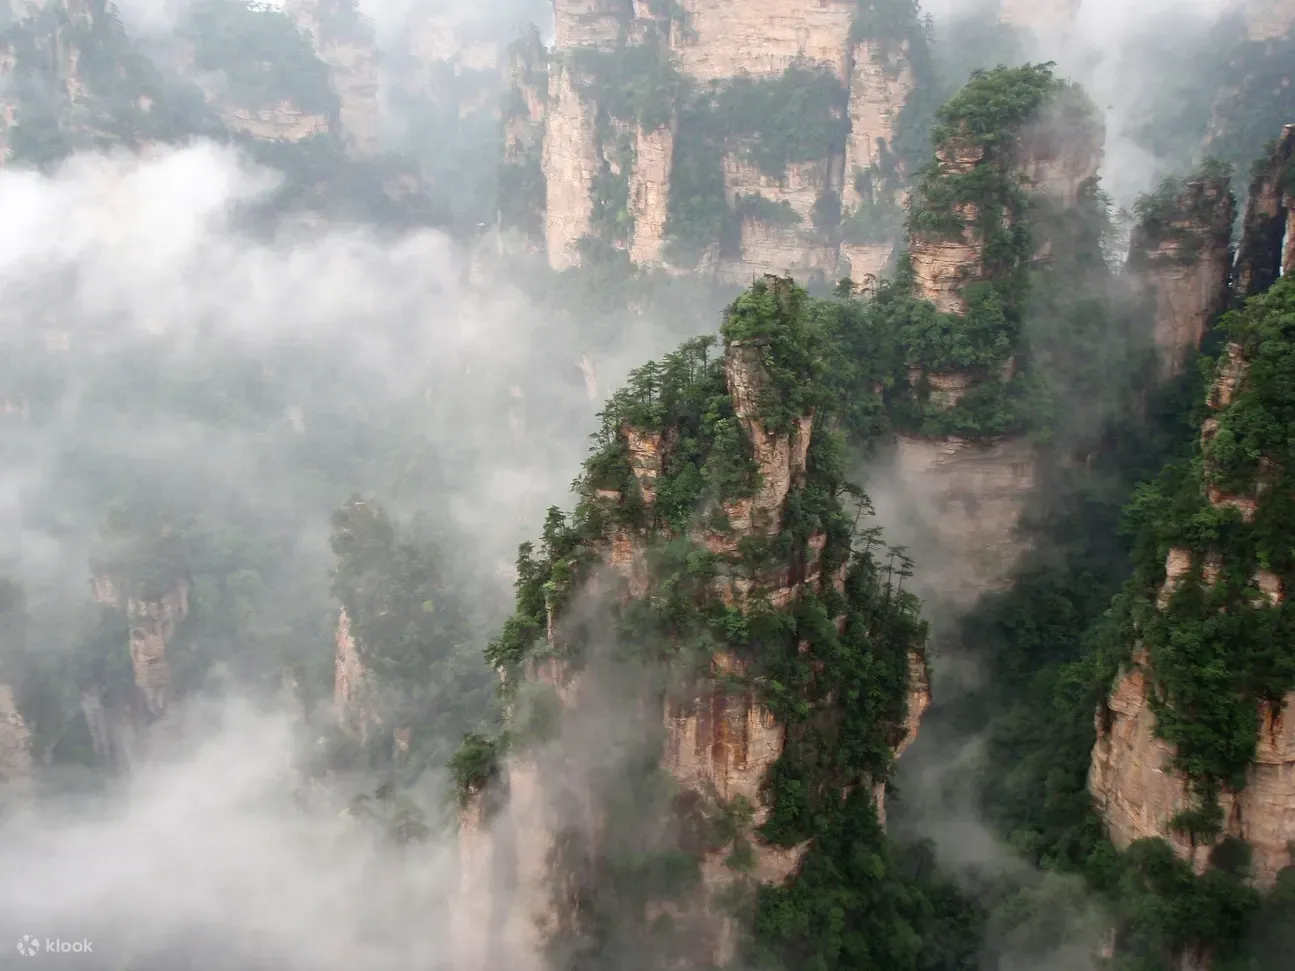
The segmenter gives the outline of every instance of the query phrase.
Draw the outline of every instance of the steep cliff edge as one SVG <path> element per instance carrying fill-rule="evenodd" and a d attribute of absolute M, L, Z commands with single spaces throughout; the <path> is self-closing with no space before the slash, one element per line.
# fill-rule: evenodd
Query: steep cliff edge
<path fill-rule="evenodd" d="M 726 315 L 724 353 L 717 358 L 710 338 L 690 342 L 661 362 L 639 370 L 609 404 L 598 445 L 578 488 L 583 499 L 571 518 L 551 510 L 541 548 L 522 547 L 517 611 L 491 652 L 508 673 L 512 750 L 496 759 L 481 759 L 479 741 L 460 754 L 468 798 L 480 798 L 492 770 L 511 797 L 496 822 L 514 846 L 518 900 L 532 949 L 624 948 L 651 939 L 660 961 L 727 962 L 750 931 L 755 887 L 789 887 L 808 848 L 810 818 L 792 807 L 807 797 L 819 813 L 868 812 L 897 752 L 913 734 L 929 700 L 921 626 L 874 539 L 860 548 L 844 506 L 833 415 L 839 404 L 812 371 L 823 334 L 807 318 L 808 297 L 787 279 L 758 282 Z M 613 938 L 594 945 L 596 927 Z"/>
<path fill-rule="evenodd" d="M 546 121 L 545 202 L 551 265 L 560 269 L 578 262 L 575 244 L 585 236 L 604 247 L 627 251 L 632 262 L 714 272 L 723 280 L 746 282 L 766 272 L 835 279 L 843 257 L 860 278 L 881 273 L 899 237 L 903 166 L 895 147 L 900 115 L 919 78 L 913 68 L 914 49 L 927 43 L 913 5 L 886 11 L 844 0 L 783 6 L 698 0 L 663 11 L 652 5 L 562 0 L 555 5 L 558 26 L 554 55 L 565 73 L 565 88 L 550 83 Z M 579 117 L 571 99 L 573 89 L 584 106 Z M 524 88 L 514 83 L 512 99 L 519 102 Z"/>
<path fill-rule="evenodd" d="M 1166 179 L 1155 192 L 1139 201 L 1135 208 L 1140 219 L 1131 236 L 1127 270 L 1154 302 L 1155 338 L 1164 376 L 1179 374 L 1189 351 L 1197 349 L 1210 323 L 1226 306 L 1232 269 L 1231 231 L 1237 213 L 1228 174 L 1204 173 L 1184 181 Z"/>
<path fill-rule="evenodd" d="M 1295 269 L 1295 193 L 1291 184 L 1292 162 L 1295 158 L 1295 126 L 1287 125 L 1272 146 L 1267 159 L 1261 161 L 1249 190 L 1241 242 L 1237 253 L 1235 289 L 1238 294 L 1245 296 L 1266 290 L 1282 275 Z"/>
<path fill-rule="evenodd" d="M 896 300 L 896 316 L 907 323 L 909 410 L 900 415 L 894 479 L 909 517 L 922 522 L 942 557 L 922 573 L 929 591 L 964 606 L 1005 581 L 1023 549 L 1015 531 L 1037 474 L 1037 453 L 1029 433 L 1039 417 L 1024 403 L 1031 364 L 1024 326 L 1036 280 L 1048 280 L 1035 271 L 1086 245 L 1093 251 L 1077 255 L 1090 262 L 1099 255 L 1088 233 L 1074 231 L 1098 205 L 1093 189 L 1102 154 L 1103 128 L 1096 111 L 1079 90 L 1056 79 L 1045 66 L 981 72 L 937 113 L 934 157 L 918 176 L 910 211 L 907 265 L 899 280 L 920 306 L 906 308 Z"/>
<path fill-rule="evenodd" d="M 167 647 L 176 635 L 189 612 L 189 582 L 185 576 L 174 576 L 161 586 L 149 590 L 132 577 L 123 577 L 108 571 L 97 573 L 90 582 L 95 603 L 123 612 L 129 624 L 129 652 L 135 683 L 144 710 L 150 717 L 159 717 L 166 712 L 170 699 L 171 666 L 167 654 Z"/>
<path fill-rule="evenodd" d="M 311 39 L 318 57 L 328 66 L 332 86 L 338 100 L 337 127 L 349 151 L 360 156 L 372 155 L 378 151 L 381 132 L 381 106 L 379 100 L 378 57 L 372 26 L 359 13 L 353 0 L 288 0 L 283 9 Z"/>
<path fill-rule="evenodd" d="M 1143 837 L 1161 837 L 1200 871 L 1211 865 L 1216 847 L 1227 837 L 1248 844 L 1250 876 L 1259 887 L 1272 887 L 1279 871 L 1293 862 L 1289 851 L 1295 836 L 1295 743 L 1287 711 L 1295 696 L 1288 672 L 1291 637 L 1286 599 L 1295 575 L 1289 538 L 1295 528 L 1288 471 L 1295 456 L 1292 440 L 1295 285 L 1285 278 L 1223 319 L 1229 345 L 1216 366 L 1195 463 L 1168 471 L 1140 500 L 1140 541 L 1134 585 L 1118 607 L 1126 635 L 1134 639 L 1130 659 L 1100 711 L 1088 785 L 1113 841 L 1121 847 Z"/>

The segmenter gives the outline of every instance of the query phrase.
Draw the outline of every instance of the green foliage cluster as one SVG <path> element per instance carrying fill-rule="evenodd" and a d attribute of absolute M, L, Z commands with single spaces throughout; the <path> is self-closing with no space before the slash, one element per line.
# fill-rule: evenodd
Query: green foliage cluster
<path fill-rule="evenodd" d="M 743 194 L 738 194 L 735 198 L 733 207 L 738 217 L 745 221 L 759 222 L 772 227 L 789 227 L 798 225 L 804 221 L 802 216 L 794 210 L 786 200 L 775 201 L 757 192 Z"/>
<path fill-rule="evenodd" d="M 588 47 L 574 48 L 564 55 L 577 88 L 614 119 L 651 131 L 670 123 L 677 105 L 688 94 L 688 79 L 675 68 L 667 51 L 654 44 L 620 45 L 612 51 Z"/>
<path fill-rule="evenodd" d="M 223 72 L 235 104 L 256 108 L 271 107 L 287 101 L 303 112 L 334 116 L 338 109 L 337 97 L 331 87 L 328 67 L 318 58 L 308 37 L 281 10 L 251 5 L 240 0 L 200 0 L 188 9 L 176 32 L 194 45 L 194 64 L 199 70 Z"/>

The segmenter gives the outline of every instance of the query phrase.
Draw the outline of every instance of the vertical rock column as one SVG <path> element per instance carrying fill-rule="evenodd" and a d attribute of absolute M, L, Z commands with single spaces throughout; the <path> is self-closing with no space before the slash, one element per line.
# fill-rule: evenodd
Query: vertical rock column
<path fill-rule="evenodd" d="M 1135 227 L 1130 243 L 1128 270 L 1154 302 L 1155 341 L 1166 377 L 1179 373 L 1189 351 L 1198 347 L 1212 319 L 1226 307 L 1232 263 L 1230 241 L 1236 206 L 1227 177 L 1188 180 L 1176 198 L 1153 211 Z"/>
<path fill-rule="evenodd" d="M 549 80 L 549 100 L 542 152 L 542 164 L 546 187 L 545 240 L 550 266 L 559 270 L 577 265 L 579 260 L 577 244 L 590 230 L 593 202 L 592 195 L 594 179 L 599 169 L 599 148 L 595 125 L 596 106 L 585 101 L 574 83 L 568 65 L 558 64 L 552 70 Z"/>

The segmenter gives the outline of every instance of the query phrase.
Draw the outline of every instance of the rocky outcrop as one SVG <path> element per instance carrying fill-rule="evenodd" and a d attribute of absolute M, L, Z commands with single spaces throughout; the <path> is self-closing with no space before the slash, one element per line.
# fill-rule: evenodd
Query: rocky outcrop
<path fill-rule="evenodd" d="M 12 686 L 0 683 L 0 794 L 7 788 L 25 785 L 30 778 L 32 766 L 31 747 L 31 733 L 16 703 Z"/>
<path fill-rule="evenodd" d="M 1213 847 L 1229 836 L 1250 844 L 1252 880 L 1262 888 L 1272 887 L 1280 870 L 1295 863 L 1291 850 L 1295 843 L 1295 719 L 1288 717 L 1295 700 L 1295 690 L 1279 700 L 1259 698 L 1255 754 L 1239 791 L 1223 784 L 1217 796 L 1222 815 L 1222 830 L 1212 839 L 1193 840 L 1173 827 L 1176 814 L 1198 808 L 1201 796 L 1175 764 L 1175 746 L 1159 736 L 1152 699 L 1172 703 L 1156 680 L 1154 656 L 1141 644 L 1135 644 L 1130 662 L 1121 672 L 1096 717 L 1097 741 L 1092 754 L 1088 786 L 1113 842 L 1121 848 L 1141 838 L 1160 837 L 1200 872 L 1209 866 Z M 1248 367 L 1241 345 L 1229 344 L 1206 400 L 1212 412 L 1201 427 L 1203 487 L 1211 504 L 1236 508 L 1244 521 L 1252 521 L 1266 494 L 1262 459 L 1259 479 L 1247 495 L 1227 494 L 1214 485 L 1208 445 L 1219 429 L 1219 417 L 1232 405 L 1246 381 Z M 1169 610 L 1174 593 L 1196 576 L 1207 591 L 1218 583 L 1224 564 L 1218 552 L 1206 552 L 1202 563 L 1188 548 L 1169 549 L 1155 605 L 1161 611 Z M 1281 605 L 1288 594 L 1279 575 L 1260 567 L 1252 578 L 1247 598 L 1255 608 Z"/>
<path fill-rule="evenodd" d="M 796 61 L 830 68 L 843 83 L 849 80 L 849 34 L 857 4 L 852 0 L 799 0 L 789 3 L 778 0 L 680 0 L 681 16 L 672 21 L 670 44 L 684 72 L 703 83 L 748 74 L 755 76 L 778 76 Z"/>
<path fill-rule="evenodd" d="M 1235 216 L 1235 204 L 1228 178 L 1227 177 L 1190 179 L 1175 198 L 1156 205 L 1134 229 L 1130 242 L 1128 270 L 1154 301 L 1155 339 L 1164 375 L 1178 374 L 1189 351 L 1198 347 L 1212 319 L 1226 307 L 1232 263 L 1231 232 Z"/>
<path fill-rule="evenodd" d="M 1241 6 L 1246 23 L 1249 38 L 1253 41 L 1260 41 L 1284 37 L 1295 25 L 1295 2 L 1291 0 L 1242 0 Z"/>
<path fill-rule="evenodd" d="M 596 107 L 587 102 L 573 81 L 570 67 L 559 65 L 550 73 L 547 118 L 542 151 L 542 168 L 546 185 L 545 240 L 550 265 L 555 269 L 565 269 L 576 265 L 579 259 L 577 244 L 590 230 L 593 207 L 592 190 L 600 165 L 599 145 L 595 126 Z"/>
<path fill-rule="evenodd" d="M 366 709 L 368 701 L 365 680 L 365 671 L 351 627 L 351 621 L 346 609 L 342 608 L 340 612 L 334 638 L 335 646 L 334 681 L 334 712 L 339 723 L 344 729 L 364 738 L 372 721 L 372 713 Z"/>
<path fill-rule="evenodd" d="M 789 165 L 781 178 L 772 178 L 744 159 L 739 146 L 723 158 L 725 191 L 731 208 L 736 209 L 741 220 L 739 255 L 735 260 L 721 260 L 716 271 L 718 279 L 744 285 L 767 274 L 805 279 L 817 274 L 834 278 L 838 259 L 837 246 L 813 227 L 813 208 L 824 191 L 839 191 L 840 185 L 829 160 Z"/>
<path fill-rule="evenodd" d="M 975 206 L 963 203 L 956 212 L 964 227 L 958 232 L 949 234 L 913 233 L 909 240 L 909 254 L 914 277 L 914 291 L 916 296 L 931 301 L 940 312 L 966 313 L 966 307 L 962 294 L 963 284 L 980 276 L 983 271 L 982 244 L 976 239 L 972 229 L 977 216 Z M 940 178 L 962 175 L 970 172 L 985 159 L 985 149 L 954 138 L 936 148 L 935 155 Z"/>
<path fill-rule="evenodd" d="M 846 140 L 843 183 L 841 187 L 842 217 L 846 227 L 868 206 L 879 206 L 895 215 L 893 227 L 869 235 L 867 242 L 852 239 L 848 227 L 839 248 L 843 273 L 856 282 L 880 278 L 896 250 L 902 230 L 902 210 L 905 200 L 901 179 L 888 178 L 891 170 L 902 177 L 902 166 L 892 147 L 897 123 L 916 82 L 908 56 L 907 45 L 887 45 L 865 39 L 852 47 L 848 109 L 850 133 Z"/>
<path fill-rule="evenodd" d="M 629 204 L 634 226 L 630 249 L 631 260 L 638 265 L 660 264 L 664 243 L 674 146 L 674 125 L 664 125 L 648 131 L 639 126 L 635 133 L 634 163 L 629 176 Z"/>
<path fill-rule="evenodd" d="M 613 47 L 634 15 L 632 0 L 554 0 L 554 46 L 558 51 L 574 47 Z"/>
<path fill-rule="evenodd" d="M 1156 689 L 1147 653 L 1138 651 L 1096 716 L 1097 740 L 1092 756 L 1088 787 L 1113 843 L 1122 848 L 1141 838 L 1163 837 L 1181 858 L 1191 861 L 1199 873 L 1207 867 L 1216 841 L 1196 843 L 1170 826 L 1176 815 L 1199 804 L 1186 779 L 1173 765 L 1174 747 L 1156 734 L 1156 717 L 1148 701 Z M 1295 720 L 1288 716 L 1295 702 L 1294 692 L 1288 693 L 1279 707 L 1261 701 L 1256 755 L 1240 792 L 1224 791 L 1218 796 L 1224 824 L 1219 839 L 1231 837 L 1247 841 L 1252 848 L 1251 871 L 1254 882 L 1262 888 L 1272 887 L 1280 870 L 1294 863 L 1290 850 L 1295 837 Z"/>
<path fill-rule="evenodd" d="M 181 578 L 159 595 L 146 597 L 126 593 L 121 585 L 110 573 L 99 573 L 92 578 L 92 596 L 96 603 L 124 612 L 129 625 L 129 648 L 135 683 L 143 709 L 151 717 L 160 717 L 168 709 L 170 690 L 170 664 L 165 651 L 189 613 L 189 581 Z"/>
<path fill-rule="evenodd" d="M 1076 17 L 1083 0 L 1001 0 L 999 19 L 1003 22 L 1014 26 L 1034 28 L 1058 28 L 1072 23 Z"/>
<path fill-rule="evenodd" d="M 1017 531 L 1028 496 L 1034 487 L 1037 470 L 1037 451 L 1028 440 L 1014 439 L 980 442 L 956 438 L 934 439 L 899 436 L 896 443 L 895 468 L 898 496 L 890 500 L 898 516 L 918 530 L 907 544 L 913 550 L 938 550 L 939 554 L 922 556 L 920 574 L 915 578 L 922 590 L 956 606 L 969 607 L 982 593 L 1002 587 L 1027 547 Z"/>
<path fill-rule="evenodd" d="M 330 131 L 330 118 L 324 114 L 303 111 L 287 100 L 273 107 L 255 108 L 222 103 L 216 92 L 208 90 L 208 101 L 217 105 L 217 111 L 223 123 L 232 131 L 260 140 L 297 142 L 316 135 L 325 134 Z"/>
<path fill-rule="evenodd" d="M 318 56 L 329 68 L 330 81 L 338 100 L 338 122 L 341 135 L 349 151 L 357 155 L 372 155 L 378 150 L 382 123 L 379 96 L 378 57 L 371 26 L 349 7 L 334 0 L 289 0 L 283 8 L 302 31 L 309 35 Z"/>
<path fill-rule="evenodd" d="M 1267 290 L 1281 275 L 1295 271 L 1295 199 L 1290 188 L 1290 175 L 1295 154 L 1295 125 L 1286 125 L 1262 166 L 1257 169 L 1249 190 L 1241 243 L 1238 251 L 1235 273 L 1235 292 L 1242 298 Z"/>

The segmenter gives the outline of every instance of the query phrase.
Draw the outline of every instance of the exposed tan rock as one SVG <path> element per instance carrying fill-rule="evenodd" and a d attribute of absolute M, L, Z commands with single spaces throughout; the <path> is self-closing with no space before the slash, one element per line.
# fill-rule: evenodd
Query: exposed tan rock
<path fill-rule="evenodd" d="M 662 434 L 643 432 L 627 425 L 623 430 L 625 436 L 630 457 L 630 465 L 639 487 L 644 503 L 650 505 L 654 502 L 656 483 L 662 471 Z"/>
<path fill-rule="evenodd" d="M 545 213 L 545 237 L 550 267 L 561 270 L 578 264 L 577 242 L 589 232 L 593 208 L 592 191 L 600 160 L 593 105 L 585 102 L 571 78 L 569 68 L 558 65 L 550 75 L 550 97 L 547 123 L 543 142 L 542 165 L 547 187 L 547 203 Z"/>
<path fill-rule="evenodd" d="M 1001 21 L 1015 26 L 1040 28 L 1051 28 L 1063 26 L 1073 22 L 1080 8 L 1082 0 L 1001 0 L 999 15 Z"/>
<path fill-rule="evenodd" d="M 1097 177 L 1104 155 L 1105 134 L 1103 125 L 1095 117 L 1082 120 L 1067 117 L 1055 107 L 1044 111 L 1044 116 L 1026 127 L 1019 133 L 1016 167 L 1023 178 L 1025 186 L 1034 196 L 1044 196 L 1063 209 L 1070 209 L 1077 205 L 1083 187 Z"/>
<path fill-rule="evenodd" d="M 841 243 L 840 256 L 842 272 L 857 285 L 866 287 L 877 283 L 882 279 L 894 256 L 898 243 L 881 243 L 861 244 Z"/>
<path fill-rule="evenodd" d="M 1242 8 L 1246 21 L 1249 39 L 1257 41 L 1280 38 L 1286 35 L 1295 24 L 1295 0 L 1242 0 Z"/>
<path fill-rule="evenodd" d="M 1283 273 L 1295 272 L 1295 204 L 1287 188 L 1288 174 L 1295 157 L 1295 125 L 1287 125 L 1250 185 L 1241 240 L 1237 255 L 1234 290 L 1240 297 L 1247 297 L 1266 290 Z"/>
<path fill-rule="evenodd" d="M 1093 753 L 1088 786 L 1113 842 L 1122 849 L 1139 838 L 1163 837 L 1181 858 L 1191 861 L 1199 872 L 1207 866 L 1212 845 L 1193 846 L 1188 838 L 1169 828 L 1174 815 L 1197 805 L 1184 777 L 1172 767 L 1174 747 L 1155 735 L 1155 717 L 1147 701 L 1152 688 L 1147 673 L 1149 658 L 1141 651 L 1117 682 L 1106 706 L 1097 713 L 1098 738 Z M 1290 692 L 1279 710 L 1261 702 L 1256 759 L 1246 774 L 1246 784 L 1239 794 L 1224 791 L 1218 798 L 1225 817 L 1222 836 L 1243 839 L 1252 846 L 1252 876 L 1258 887 L 1271 888 L 1280 869 L 1291 864 L 1290 844 L 1295 838 L 1295 719 L 1285 717 L 1295 698 Z"/>
<path fill-rule="evenodd" d="M 381 112 L 376 48 L 372 40 L 371 26 L 362 22 L 345 39 L 327 28 L 328 12 L 324 9 L 326 0 L 288 0 L 283 9 L 297 26 L 310 37 L 317 55 L 329 68 L 331 86 L 338 97 L 340 133 L 350 152 L 359 155 L 372 155 L 378 150 L 381 131 Z"/>
<path fill-rule="evenodd" d="M 342 608 L 339 613 L 335 636 L 334 695 L 334 708 L 339 724 L 364 734 L 370 722 L 370 715 L 365 709 L 365 671 L 351 627 L 351 622 L 346 609 Z"/>
<path fill-rule="evenodd" d="M 264 140 L 297 142 L 315 135 L 327 133 L 330 129 L 329 118 L 323 114 L 303 112 L 286 100 L 273 108 L 253 108 L 217 103 L 217 110 L 223 122 L 233 131 Z"/>
<path fill-rule="evenodd" d="M 674 132 L 673 125 L 646 131 L 640 127 L 636 129 L 634 164 L 629 177 L 629 203 L 634 222 L 634 231 L 630 246 L 630 257 L 633 262 L 640 265 L 658 264 L 661 260 L 668 210 L 668 196 L 673 162 Z"/>
<path fill-rule="evenodd" d="M 22 786 L 29 780 L 32 767 L 30 731 L 16 704 L 12 687 L 6 684 L 0 684 L 0 787 Z"/>
<path fill-rule="evenodd" d="M 1197 347 L 1212 319 L 1226 306 L 1232 261 L 1230 242 L 1236 206 L 1226 178 L 1188 181 L 1177 202 L 1178 215 L 1162 225 L 1139 224 L 1132 233 L 1128 266 L 1135 279 L 1150 293 L 1155 305 L 1155 341 L 1165 375 L 1178 374 L 1190 349 Z"/>
<path fill-rule="evenodd" d="M 458 881 L 456 892 L 450 899 L 450 917 L 452 961 L 454 967 L 463 971 L 483 971 L 490 965 L 497 890 L 492 879 L 497 840 L 489 830 L 486 815 L 485 794 L 477 791 L 461 802 L 457 816 Z"/>
<path fill-rule="evenodd" d="M 796 61 L 828 67 L 844 82 L 848 80 L 849 33 L 856 5 L 852 0 L 795 0 L 789 3 L 784 0 L 680 0 L 684 18 L 672 22 L 671 45 L 684 72 L 704 82 L 745 74 L 771 76 L 780 74 Z"/>
<path fill-rule="evenodd" d="M 846 144 L 845 178 L 842 193 L 842 205 L 847 211 L 855 209 L 865 200 L 856 189 L 856 177 L 882 162 L 882 151 L 890 148 L 899 116 L 914 86 L 914 79 L 906 48 L 896 45 L 888 50 L 876 41 L 863 41 L 852 48 L 848 111 L 851 128 Z"/>
<path fill-rule="evenodd" d="M 970 227 L 975 223 L 978 214 L 975 205 L 966 204 L 958 208 L 958 214 L 965 228 L 956 236 L 948 239 L 914 232 L 909 241 L 909 252 L 914 275 L 915 294 L 921 298 L 929 300 L 942 312 L 966 313 L 966 305 L 961 292 L 964 283 L 979 276 L 983 270 L 981 246 Z M 952 138 L 948 143 L 936 149 L 935 155 L 942 175 L 949 176 L 968 173 L 984 159 L 984 149 Z"/>
<path fill-rule="evenodd" d="M 1028 441 L 1008 439 L 983 444 L 956 438 L 931 440 L 902 436 L 898 437 L 895 470 L 907 516 L 921 522 L 939 556 L 925 559 L 920 579 L 922 587 L 955 604 L 969 605 L 985 592 L 1002 586 L 1027 546 L 1016 533 L 1027 497 L 1034 486 L 1038 454 Z"/>
<path fill-rule="evenodd" d="M 101 605 L 125 611 L 129 624 L 129 647 L 135 682 L 146 710 L 155 717 L 165 712 L 169 698 L 170 672 L 166 650 L 189 611 L 189 585 L 187 580 L 180 580 L 170 589 L 157 598 L 147 599 L 125 594 L 113 576 L 107 573 L 99 573 L 91 577 L 91 598 Z"/>
<path fill-rule="evenodd" d="M 826 240 L 813 229 L 812 213 L 819 196 L 826 190 L 839 191 L 840 183 L 830 160 L 789 165 L 782 178 L 770 178 L 746 160 L 739 146 L 724 157 L 724 181 L 730 205 L 736 205 L 739 196 L 758 195 L 775 204 L 785 203 L 800 221 L 792 225 L 772 224 L 748 214 L 741 222 L 739 259 L 721 261 L 716 271 L 718 280 L 745 285 L 766 274 L 804 278 L 818 272 L 830 279 L 835 275 L 839 258 L 836 245 Z"/>
<path fill-rule="evenodd" d="M 613 47 L 634 14 L 630 0 L 554 0 L 554 46 L 558 51 L 573 47 Z"/>
<path fill-rule="evenodd" d="M 165 712 L 169 699 L 170 671 L 166 648 L 187 615 L 189 586 L 187 581 L 180 581 L 177 585 L 157 599 L 143 599 L 131 598 L 128 603 L 127 613 L 130 624 L 130 651 L 136 684 L 150 713 L 159 715 Z"/>

